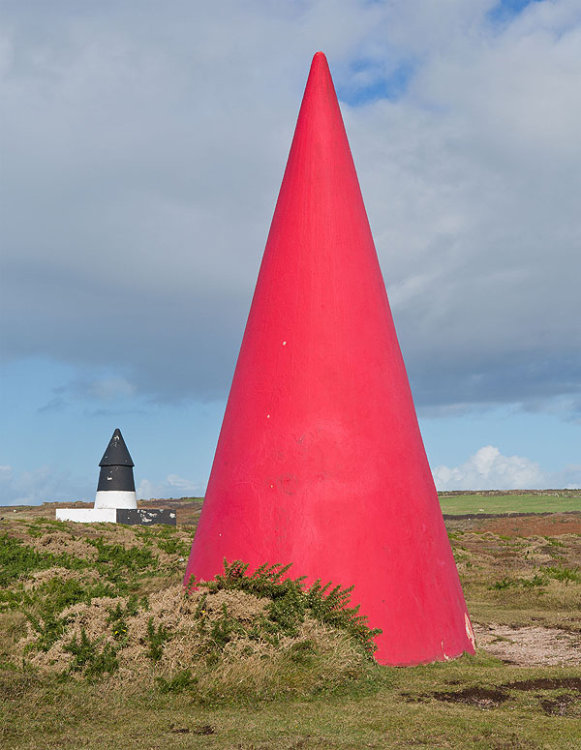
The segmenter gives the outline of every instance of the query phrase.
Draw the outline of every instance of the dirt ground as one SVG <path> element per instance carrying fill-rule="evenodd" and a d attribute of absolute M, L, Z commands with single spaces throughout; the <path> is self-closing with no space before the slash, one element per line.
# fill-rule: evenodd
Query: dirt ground
<path fill-rule="evenodd" d="M 557 513 L 546 516 L 518 516 L 506 518 L 490 519 L 481 523 L 480 528 L 485 531 L 489 531 L 499 535 L 528 537 L 535 536 L 553 536 L 563 534 L 581 534 L 581 514 L 573 513 Z"/>
<path fill-rule="evenodd" d="M 474 628 L 477 646 L 508 664 L 520 666 L 581 666 L 581 638 L 578 633 L 573 633 L 558 629 L 533 626 L 514 628 L 509 626 L 493 624 L 487 625 L 474 624 Z"/>
<path fill-rule="evenodd" d="M 581 512 L 564 512 L 562 513 L 518 515 L 491 517 L 484 517 L 476 515 L 469 517 L 463 517 L 445 516 L 445 523 L 448 530 L 489 532 L 503 536 L 513 537 L 552 536 L 564 534 L 581 534 Z"/>
<path fill-rule="evenodd" d="M 536 626 L 514 627 L 494 623 L 482 624 L 474 623 L 477 646 L 505 662 L 519 666 L 581 666 L 581 636 L 577 633 L 562 629 Z M 521 537 L 542 542 L 548 537 L 557 537 L 563 535 L 581 535 L 581 513 L 556 513 L 549 515 L 535 515 L 503 517 L 489 519 L 475 518 L 452 522 L 446 521 L 447 527 L 465 531 L 487 532 L 504 537 Z"/>

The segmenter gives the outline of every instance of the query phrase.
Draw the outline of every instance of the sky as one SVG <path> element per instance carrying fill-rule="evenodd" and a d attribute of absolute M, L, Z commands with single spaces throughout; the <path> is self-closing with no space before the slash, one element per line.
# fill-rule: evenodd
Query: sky
<path fill-rule="evenodd" d="M 433 474 L 439 490 L 581 487 L 581 96 L 581 0 L 287 0 L 220 0 L 101 0 L 96 4 L 68 0 L 4 0 L 0 12 L 1 150 L 0 298 L 1 384 L 0 505 L 92 499 L 97 487 L 98 463 L 116 426 L 121 429 L 133 458 L 139 498 L 202 495 L 207 482 L 235 363 L 312 56 L 319 49 L 326 53 L 337 90 Z"/>

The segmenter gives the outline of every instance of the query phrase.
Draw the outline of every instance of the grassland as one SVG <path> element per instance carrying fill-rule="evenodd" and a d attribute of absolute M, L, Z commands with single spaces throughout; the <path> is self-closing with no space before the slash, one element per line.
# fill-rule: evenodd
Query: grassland
<path fill-rule="evenodd" d="M 440 503 L 443 513 L 452 515 L 465 514 L 532 513 L 559 513 L 576 511 L 581 512 L 581 490 L 555 490 L 546 491 L 503 493 L 504 492 L 439 493 Z"/>
<path fill-rule="evenodd" d="M 213 599 L 180 601 L 179 586 L 194 526 L 140 528 L 107 525 L 85 526 L 51 521 L 46 511 L 5 513 L 0 525 L 0 694 L 2 702 L 0 745 L 8 750 L 103 748 L 286 750 L 305 748 L 476 748 L 496 750 L 575 747 L 581 734 L 581 517 L 576 514 L 503 518 L 448 520 L 448 531 L 477 636 L 478 654 L 451 662 L 404 669 L 381 667 L 369 660 L 352 632 L 314 618 L 292 592 L 275 605 L 236 589 L 216 593 Z M 190 627 L 195 627 L 195 638 L 187 640 Z"/>

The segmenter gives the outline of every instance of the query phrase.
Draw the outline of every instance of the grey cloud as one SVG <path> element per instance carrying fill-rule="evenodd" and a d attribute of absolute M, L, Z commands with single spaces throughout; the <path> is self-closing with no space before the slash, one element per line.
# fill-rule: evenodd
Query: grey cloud
<path fill-rule="evenodd" d="M 557 396 L 579 394 L 581 337 L 577 281 L 580 277 L 581 111 L 578 94 L 580 24 L 569 3 L 541 3 L 494 29 L 485 18 L 494 2 L 447 3 L 444 10 L 424 1 L 384 4 L 349 1 L 267 5 L 258 1 L 223 3 L 223 15 L 211 5 L 177 2 L 164 6 L 127 2 L 92 5 L 62 2 L 46 3 L 5 3 L 6 31 L 0 56 L 6 109 L 3 208 L 5 354 L 12 358 L 39 354 L 76 364 L 83 373 L 108 366 L 134 386 L 138 395 L 161 401 L 223 396 L 229 385 L 311 55 L 321 45 L 327 50 L 338 88 L 350 102 L 413 59 L 415 70 L 396 99 L 342 107 L 416 400 L 425 408 L 496 402 L 548 403 Z M 356 60 L 369 60 L 367 73 L 352 66 Z"/>

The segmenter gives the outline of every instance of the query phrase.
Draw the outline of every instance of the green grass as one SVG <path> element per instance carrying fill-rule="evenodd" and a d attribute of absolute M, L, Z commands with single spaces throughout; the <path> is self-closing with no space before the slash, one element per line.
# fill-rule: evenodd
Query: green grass
<path fill-rule="evenodd" d="M 187 693 L 162 693 L 134 695 L 111 694 L 99 684 L 63 682 L 36 687 L 28 676 L 6 696 L 10 707 L 0 728 L 0 737 L 6 750 L 35 750 L 57 748 L 63 750 L 137 748 L 164 750 L 188 748 L 267 750 L 390 748 L 473 748 L 477 750 L 533 749 L 569 750 L 577 745 L 581 723 L 578 711 L 569 708 L 569 715 L 548 715 L 542 708 L 543 702 L 579 692 L 565 689 L 520 689 L 511 686 L 523 680 L 522 670 L 493 663 L 481 657 L 446 664 L 401 670 L 381 668 L 378 689 L 368 695 L 345 695 L 307 701 L 279 701 L 248 706 L 227 704 L 204 707 L 193 705 Z M 499 704 L 453 702 L 438 696 L 464 692 L 469 688 L 489 694 L 504 693 L 507 699 Z M 578 670 L 527 670 L 526 680 L 578 678 Z M 27 695 L 31 702 L 23 706 L 23 695 Z"/>
<path fill-rule="evenodd" d="M 562 491 L 558 494 L 514 494 L 510 495 L 496 494 L 489 495 L 471 494 L 452 494 L 440 493 L 440 504 L 443 514 L 465 514 L 486 513 L 490 514 L 505 513 L 538 513 L 547 512 L 554 513 L 558 512 L 581 511 L 581 490 L 579 491 Z"/>
<path fill-rule="evenodd" d="M 168 591 L 180 583 L 193 528 L 92 527 L 11 520 L 3 523 L 4 588 L 0 603 L 0 746 L 8 750 L 87 750 L 208 748 L 218 750 L 353 750 L 363 748 L 474 748 L 478 750 L 570 750 L 581 735 L 581 667 L 531 667 L 506 664 L 483 650 L 455 661 L 404 669 L 382 667 L 368 661 L 354 673 L 340 670 L 342 656 L 327 682 L 319 681 L 331 657 L 303 634 L 284 651 L 268 684 L 260 688 L 260 674 L 240 669 L 229 677 L 221 669 L 221 651 L 247 631 L 259 657 L 263 642 L 283 640 L 302 627 L 305 608 L 318 608 L 321 622 L 334 624 L 317 596 L 303 598 L 291 583 L 275 591 L 276 574 L 242 582 L 234 567 L 200 600 L 191 599 L 191 622 L 199 623 L 204 670 L 193 661 L 163 672 L 166 652 L 176 641 L 176 632 L 158 616 L 173 604 Z M 574 533 L 523 536 L 490 533 L 484 523 L 452 521 L 449 533 L 470 612 L 475 622 L 560 627 L 581 635 L 581 537 Z M 105 605 L 102 630 L 64 639 L 68 607 L 86 607 L 108 595 L 116 598 Z M 265 599 L 269 607 L 246 621 L 222 605 L 212 605 L 212 598 L 222 601 L 225 594 L 233 598 L 248 594 Z M 122 657 L 129 638 L 137 648 L 136 629 L 140 620 L 143 657 L 151 679 L 128 679 Z M 48 671 L 32 666 L 33 657 L 44 654 L 60 637 L 73 668 Z M 21 637 L 30 627 L 38 639 L 22 661 Z M 211 680 L 216 668 L 217 688 L 200 694 L 200 679 Z M 476 504 L 508 498 L 468 496 Z M 66 572 L 52 577 L 47 568 L 57 565 Z M 277 651 L 263 651 L 268 661 Z"/>

